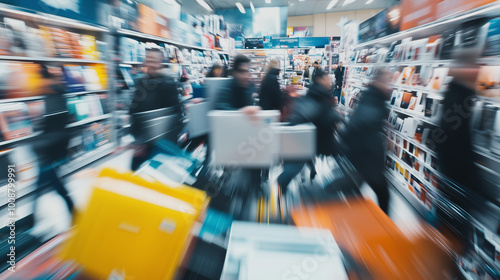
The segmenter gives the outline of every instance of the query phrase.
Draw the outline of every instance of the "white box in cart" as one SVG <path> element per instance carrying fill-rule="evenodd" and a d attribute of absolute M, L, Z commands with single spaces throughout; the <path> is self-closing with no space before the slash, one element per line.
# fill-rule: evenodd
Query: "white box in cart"
<path fill-rule="evenodd" d="M 209 111 L 211 110 L 209 101 L 196 104 L 187 104 L 188 121 L 188 125 L 187 125 L 189 133 L 190 138 L 198 137 L 209 133 L 209 124 L 207 116 Z"/>
<path fill-rule="evenodd" d="M 239 111 L 212 111 L 208 114 L 211 132 L 210 137 L 211 152 L 212 152 L 215 166 L 231 166 L 261 168 L 270 166 L 277 162 L 278 150 L 278 146 L 272 129 L 270 124 L 279 121 L 280 111 L 260 111 L 253 119 Z"/>
<path fill-rule="evenodd" d="M 342 260 L 342 254 L 330 231 L 322 229 L 301 228 L 285 225 L 273 225 L 244 222 L 233 222 L 231 229 L 226 257 L 222 273 L 221 280 L 249 280 L 302 279 L 296 274 L 297 270 L 307 274 L 308 279 L 320 280 L 333 279 L 348 279 Z M 313 265 L 315 269 L 311 269 Z"/>
<path fill-rule="evenodd" d="M 279 148 L 279 158 L 287 160 L 308 160 L 314 157 L 317 151 L 316 146 L 316 127 L 311 123 L 295 125 L 296 126 L 290 126 L 285 123 L 273 123 L 272 128 L 276 136 Z"/>

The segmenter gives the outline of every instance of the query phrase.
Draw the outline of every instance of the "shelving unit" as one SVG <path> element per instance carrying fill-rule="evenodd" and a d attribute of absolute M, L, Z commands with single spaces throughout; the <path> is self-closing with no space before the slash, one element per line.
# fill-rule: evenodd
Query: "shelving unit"
<path fill-rule="evenodd" d="M 479 215 L 465 212 L 452 201 L 445 193 L 474 197 L 478 197 L 474 191 L 462 189 L 449 180 L 437 167 L 438 153 L 425 143 L 417 141 L 411 133 L 403 134 L 390 125 L 386 129 L 386 141 L 388 149 L 392 149 L 393 145 L 399 147 L 386 151 L 387 178 L 399 193 L 403 195 L 421 216 L 433 215 L 434 208 L 439 207 L 457 219 L 465 221 L 475 228 L 479 228 L 488 233 L 488 240 L 496 251 L 496 260 L 484 252 L 482 248 L 476 247 L 475 262 L 498 276 L 500 271 L 498 260 L 500 253 L 500 220 L 497 215 L 500 211 L 500 200 L 489 200 L 490 208 Z M 414 40 L 422 39 L 451 30 L 467 21 L 484 17 L 497 18 L 500 13 L 500 2 L 496 2 L 459 14 L 452 15 L 445 18 L 388 36 L 360 44 L 355 47 L 357 51 L 364 49 L 370 54 L 369 49 L 383 47 L 388 48 L 391 43 L 407 38 Z M 364 88 L 363 84 L 370 82 L 366 75 L 373 68 L 381 67 L 401 71 L 402 67 L 423 66 L 428 66 L 432 68 L 443 67 L 454 67 L 454 61 L 448 59 L 422 60 L 418 61 L 382 62 L 369 63 L 374 56 L 377 62 L 376 51 L 373 57 L 367 59 L 368 63 L 361 63 L 351 62 L 346 63 L 346 82 L 343 89 L 346 104 L 338 107 L 349 116 L 353 110 L 347 106 L 351 96 Z M 489 183 L 486 187 L 496 191 L 500 191 L 500 155 L 495 155 L 489 147 L 478 147 L 474 141 L 475 165 L 488 177 Z M 419 112 L 409 109 L 405 109 L 398 104 L 391 105 L 387 103 L 388 110 L 396 114 L 402 119 L 410 118 L 429 129 L 438 128 L 440 124 L 439 112 L 433 110 L 430 118 Z M 427 87 L 391 84 L 395 92 L 414 92 L 422 98 L 431 99 L 434 105 L 441 103 L 447 86 L 443 86 L 438 90 L 434 90 Z M 500 65 L 500 57 L 496 56 L 475 59 L 478 65 Z M 500 99 L 478 96 L 474 100 L 484 102 L 500 108 Z M 425 191 L 425 197 L 420 196 L 412 189 L 411 176 L 420 181 L 420 192 Z M 494 222 L 486 223 L 482 216 L 492 212 Z M 426 159 L 418 156 L 414 153 L 415 149 L 426 153 Z M 415 168 L 406 162 L 418 162 L 419 167 Z M 409 153 L 409 160 L 403 157 L 403 152 Z M 414 150 L 410 153 L 410 144 Z M 399 145 L 395 137 L 400 139 Z M 465 276 L 470 279 L 470 274 Z M 475 109 L 481 110 L 479 106 Z"/>
<path fill-rule="evenodd" d="M 70 98 L 87 95 L 107 93 L 107 98 L 106 102 L 114 103 L 113 72 L 113 64 L 106 60 L 111 57 L 110 53 L 112 40 L 108 28 L 57 16 L 21 9 L 7 5 L 0 4 L 0 15 L 28 22 L 36 27 L 38 25 L 49 26 L 64 29 L 79 34 L 91 35 L 96 39 L 94 51 L 97 53 L 97 41 L 105 43 L 108 47 L 104 50 L 100 49 L 102 55 L 95 57 L 99 59 L 79 59 L 68 57 L 36 57 L 12 55 L 13 56 L 5 55 L 0 56 L 0 60 L 7 63 L 14 62 L 43 62 L 49 65 L 56 65 L 60 66 L 67 64 L 86 66 L 97 65 L 106 69 L 106 78 L 109 85 L 103 86 L 107 89 L 97 90 L 91 90 L 76 92 L 69 92 L 64 94 L 64 98 Z M 116 137 L 113 130 L 106 137 L 111 140 L 103 146 L 91 151 L 87 151 L 86 155 L 75 158 L 60 168 L 60 175 L 65 176 L 82 168 L 111 153 L 116 145 Z M 0 142 L 1 149 L 11 149 L 6 151 L 6 156 L 16 149 L 31 144 L 32 140 L 43 133 L 35 131 L 30 135 L 11 140 Z M 19 181 L 19 185 L 16 189 L 16 200 L 22 200 L 24 196 L 36 189 L 36 177 L 30 178 L 25 182 Z M 87 119 L 67 125 L 67 128 L 77 132 L 85 124 L 107 120 L 114 122 L 112 113 L 92 118 Z M 4 103 L 25 102 L 44 100 L 44 96 L 29 96 L 31 97 L 11 98 L 0 100 L 0 104 Z M 0 204 L 0 208 L 4 208 L 7 201 L 6 196 L 6 187 L 0 187 L 0 197 L 4 198 Z M 18 175 L 21 179 L 22 170 L 18 170 Z"/>

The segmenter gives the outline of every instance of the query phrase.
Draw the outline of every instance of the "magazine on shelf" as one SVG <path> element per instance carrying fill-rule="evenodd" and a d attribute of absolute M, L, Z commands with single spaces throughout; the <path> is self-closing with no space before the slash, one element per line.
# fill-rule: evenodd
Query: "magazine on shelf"
<path fill-rule="evenodd" d="M 420 122 L 417 126 L 414 137 L 413 137 L 417 142 L 422 143 L 423 133 L 425 128 L 423 124 L 421 123 Z"/>
<path fill-rule="evenodd" d="M 414 41 L 409 44 L 409 49 L 406 56 L 408 62 L 409 61 L 418 61 L 423 60 L 424 55 L 426 51 L 426 46 L 428 42 L 428 38 L 424 38 L 426 39 L 422 39 Z"/>
<path fill-rule="evenodd" d="M 416 98 L 414 100 L 414 102 L 416 102 L 417 94 L 416 92 L 409 92 L 405 91 L 402 96 L 401 103 L 397 104 L 398 105 L 403 109 L 408 109 L 412 100 L 412 98 Z"/>
<path fill-rule="evenodd" d="M 398 79 L 398 83 L 404 85 L 410 85 L 411 80 L 413 75 L 415 72 L 415 67 L 405 67 L 402 72 L 400 78 Z"/>
<path fill-rule="evenodd" d="M 453 31 L 448 31 L 443 34 L 443 41 L 441 51 L 440 59 L 443 60 L 448 60 L 452 58 L 452 55 L 453 49 L 455 45 L 455 32 Z"/>
<path fill-rule="evenodd" d="M 437 60 L 440 58 L 442 46 L 443 46 L 443 39 L 439 38 L 433 42 L 427 43 L 425 47 L 425 52 L 423 53 L 422 60 L 425 61 L 430 61 Z"/>
<path fill-rule="evenodd" d="M 480 18 L 473 20 L 469 21 L 461 25 L 461 27 L 457 30 L 455 38 L 455 45 L 453 51 L 455 53 L 454 56 L 480 57 L 485 49 L 486 40 L 488 33 L 488 29 L 489 23 L 487 18 Z"/>
<path fill-rule="evenodd" d="M 450 68 L 436 68 L 433 70 L 433 74 L 431 79 L 428 85 L 428 88 L 434 90 L 439 90 L 441 89 L 444 82 L 447 77 L 449 69 Z"/>
<path fill-rule="evenodd" d="M 84 66 L 82 69 L 82 73 L 85 83 L 85 90 L 87 91 L 91 91 L 102 90 L 103 88 L 101 84 L 101 82 L 97 72 L 96 68 L 92 66 Z"/>
<path fill-rule="evenodd" d="M 500 98 L 500 66 L 480 66 L 479 72 L 476 84 L 476 88 L 478 95 L 491 98 Z"/>
<path fill-rule="evenodd" d="M 5 140 L 10 140 L 22 137 L 27 136 L 33 133 L 29 112 L 27 105 L 24 103 L 17 102 L 15 103 L 0 104 L 0 129 Z"/>
<path fill-rule="evenodd" d="M 488 32 L 485 47 L 483 54 L 483 56 L 496 56 L 500 55 L 500 17 L 498 18 L 492 19 L 489 21 Z"/>
<path fill-rule="evenodd" d="M 401 132 L 404 136 L 409 137 L 414 137 L 418 123 L 418 120 L 409 117 L 405 119 L 402 127 Z"/>
<path fill-rule="evenodd" d="M 393 62 L 395 53 L 396 46 L 402 43 L 400 42 L 402 41 L 394 41 L 396 42 L 392 42 L 388 50 L 387 55 L 385 61 L 387 63 Z"/>
<path fill-rule="evenodd" d="M 66 83 L 66 87 L 68 92 L 79 92 L 84 91 L 86 90 L 85 83 L 85 79 L 83 73 L 83 66 L 75 65 L 65 65 L 63 66 L 64 74 L 64 79 Z"/>

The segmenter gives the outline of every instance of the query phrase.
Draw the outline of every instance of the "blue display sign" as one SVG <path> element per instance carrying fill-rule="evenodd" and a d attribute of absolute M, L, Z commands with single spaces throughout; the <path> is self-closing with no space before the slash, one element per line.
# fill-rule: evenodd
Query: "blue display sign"
<path fill-rule="evenodd" d="M 309 48 L 313 47 L 318 48 L 324 48 L 325 46 L 330 44 L 330 37 L 300 37 L 299 40 L 299 47 L 302 48 Z"/>
<path fill-rule="evenodd" d="M 299 38 L 273 38 L 275 39 L 271 39 L 271 42 L 272 48 L 279 49 L 283 49 L 298 48 L 299 46 Z"/>

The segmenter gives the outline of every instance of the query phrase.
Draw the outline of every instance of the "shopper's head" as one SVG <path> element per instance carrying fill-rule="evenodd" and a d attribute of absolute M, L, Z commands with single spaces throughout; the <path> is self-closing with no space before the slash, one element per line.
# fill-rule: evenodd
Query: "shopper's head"
<path fill-rule="evenodd" d="M 391 85 L 392 81 L 393 75 L 388 69 L 382 68 L 377 68 L 379 69 L 375 69 L 373 76 L 372 86 L 382 91 L 385 95 L 386 99 L 389 99 L 392 93 L 393 89 Z"/>
<path fill-rule="evenodd" d="M 223 67 L 219 64 L 214 64 L 211 68 L 207 77 L 221 77 L 223 72 Z"/>
<path fill-rule="evenodd" d="M 240 54 L 235 57 L 233 63 L 232 75 L 236 80 L 240 86 L 244 87 L 248 87 L 249 86 L 251 82 L 250 65 L 250 60 L 249 58 L 245 56 Z"/>
<path fill-rule="evenodd" d="M 313 66 L 314 68 L 318 69 L 319 67 L 320 66 L 318 61 L 314 61 Z"/>
<path fill-rule="evenodd" d="M 280 69 L 280 64 L 279 60 L 275 59 L 272 59 L 269 64 L 269 70 L 276 69 Z"/>
<path fill-rule="evenodd" d="M 339 67 L 343 67 L 343 63 L 341 60 L 338 64 Z"/>
<path fill-rule="evenodd" d="M 146 67 L 147 74 L 151 76 L 157 76 L 160 72 L 162 68 L 163 57 L 163 53 L 160 49 L 156 48 L 151 48 L 146 51 L 146 54 L 144 62 L 144 67 Z"/>
<path fill-rule="evenodd" d="M 317 84 L 321 85 L 323 87 L 328 90 L 331 90 L 332 86 L 332 82 L 328 73 L 319 68 L 316 70 L 316 74 L 314 78 L 314 83 Z"/>

